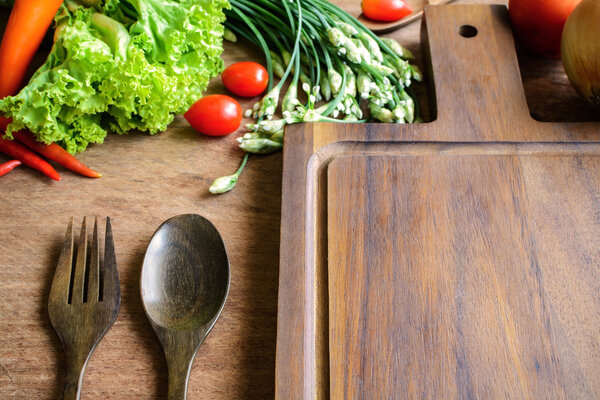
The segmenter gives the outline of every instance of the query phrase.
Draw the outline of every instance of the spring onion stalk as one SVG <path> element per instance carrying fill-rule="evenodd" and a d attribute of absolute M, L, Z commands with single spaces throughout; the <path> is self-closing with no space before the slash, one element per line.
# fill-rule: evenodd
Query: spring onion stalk
<path fill-rule="evenodd" d="M 245 166 L 249 156 L 248 152 L 244 157 L 240 166 L 237 171 L 233 174 L 228 176 L 224 176 L 216 179 L 213 183 L 209 189 L 210 193 L 215 194 L 221 194 L 230 191 L 235 185 L 242 171 Z"/>
<path fill-rule="evenodd" d="M 269 77 L 276 76 L 279 81 L 274 87 L 271 78 L 266 95 L 244 116 L 253 116 L 257 121 L 246 126 L 249 132 L 238 138 L 239 145 L 247 153 L 240 167 L 235 174 L 217 179 L 210 189 L 211 193 L 223 193 L 232 189 L 237 181 L 249 154 L 267 154 L 280 150 L 283 146 L 284 129 L 286 125 L 304 122 L 355 122 L 378 121 L 388 123 L 411 123 L 420 121 L 418 114 L 418 104 L 411 86 L 413 81 L 421 81 L 422 77 L 418 68 L 410 63 L 414 58 L 411 52 L 392 39 L 379 38 L 348 13 L 326 0 L 230 0 L 231 9 L 226 10 L 227 19 L 225 26 L 231 37 L 241 36 L 259 47 L 264 53 Z"/>

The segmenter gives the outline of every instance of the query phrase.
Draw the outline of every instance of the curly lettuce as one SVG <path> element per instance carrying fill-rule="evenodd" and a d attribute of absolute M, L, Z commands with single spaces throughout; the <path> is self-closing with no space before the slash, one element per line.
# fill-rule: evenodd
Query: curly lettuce
<path fill-rule="evenodd" d="M 58 143 L 71 153 L 82 151 L 91 143 L 102 143 L 108 132 L 122 134 L 135 130 L 154 134 L 165 130 L 176 114 L 184 113 L 201 95 L 211 79 L 223 70 L 223 62 L 221 58 L 225 16 L 222 9 L 229 7 L 227 0 L 81 0 L 77 2 L 67 0 L 54 19 L 56 27 L 54 45 L 45 63 L 17 95 L 0 100 L 0 113 L 13 119 L 4 136 L 11 138 L 13 132 L 26 128 L 33 132 L 38 140 L 45 143 Z"/>

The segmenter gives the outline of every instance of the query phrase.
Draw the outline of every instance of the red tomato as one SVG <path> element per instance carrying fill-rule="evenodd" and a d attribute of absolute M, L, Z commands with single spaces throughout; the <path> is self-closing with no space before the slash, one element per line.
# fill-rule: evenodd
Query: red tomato
<path fill-rule="evenodd" d="M 238 62 L 227 67 L 223 72 L 221 76 L 223 83 L 227 89 L 238 96 L 247 97 L 252 97 L 257 96 L 264 92 L 268 84 L 268 74 L 266 69 L 260 64 L 253 62 Z"/>
<path fill-rule="evenodd" d="M 532 51 L 543 56 L 556 58 L 560 57 L 560 46 L 562 30 L 567 18 L 575 7 L 581 0 L 509 0 L 509 13 L 515 35 L 519 42 Z"/>
<path fill-rule="evenodd" d="M 241 123 L 242 119 L 242 109 L 239 103 L 234 99 L 225 95 L 216 94 L 203 97 L 194 104 L 184 115 L 192 127 L 201 133 L 211 136 L 223 136 L 231 133 L 237 130 Z"/>
<path fill-rule="evenodd" d="M 412 13 L 413 11 L 411 7 L 403 0 L 363 0 L 361 5 L 363 14 L 368 18 L 373 20 L 380 21 L 390 22 L 399 20 Z"/>

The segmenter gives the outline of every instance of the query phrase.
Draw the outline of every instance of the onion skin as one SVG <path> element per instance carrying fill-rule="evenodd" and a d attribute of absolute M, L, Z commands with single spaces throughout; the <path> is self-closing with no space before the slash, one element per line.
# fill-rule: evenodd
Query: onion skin
<path fill-rule="evenodd" d="M 600 0 L 583 0 L 573 11 L 565 24 L 561 40 L 561 58 L 566 73 L 570 81 L 579 94 L 587 100 L 596 110 L 600 111 Z"/>

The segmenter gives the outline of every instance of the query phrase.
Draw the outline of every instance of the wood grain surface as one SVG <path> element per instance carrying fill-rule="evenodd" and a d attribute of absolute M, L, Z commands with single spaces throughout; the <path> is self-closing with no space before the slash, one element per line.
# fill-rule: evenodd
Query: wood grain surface
<path fill-rule="evenodd" d="M 556 65 L 516 49 L 504 6 L 451 5 L 427 8 L 422 32 L 423 64 L 429 76 L 428 123 L 416 125 L 375 125 L 329 124 L 294 126 L 287 130 L 284 155 L 276 398 L 483 398 L 596 398 L 600 396 L 599 303 L 600 260 L 593 239 L 598 232 L 600 140 L 600 117 L 584 105 L 579 111 L 570 111 L 570 104 L 580 106 Z M 545 80 L 556 84 L 554 91 L 542 84 Z M 562 99 L 544 100 L 552 91 Z M 477 34 L 463 36 L 466 29 Z"/>
<path fill-rule="evenodd" d="M 572 220 L 599 210 L 597 200 L 586 195 L 575 182 L 600 179 L 600 152 L 584 156 L 578 154 L 490 155 L 482 148 L 479 155 L 461 155 L 352 156 L 335 158 L 328 167 L 329 331 L 331 398 L 411 398 L 432 399 L 449 398 L 535 399 L 596 398 L 600 392 L 600 376 L 594 366 L 600 357 L 596 344 L 600 334 L 599 303 L 594 294 L 600 289 L 598 259 L 592 237 L 600 231 L 600 224 L 592 220 L 579 226 Z M 550 196 L 529 178 L 540 174 L 554 184 Z M 543 240 L 558 246 L 565 254 L 555 258 Z M 569 236 L 580 231 L 584 236 L 560 246 L 562 235 Z M 586 319 L 585 323 L 560 319 L 563 314 Z M 557 227 L 548 233 L 548 208 Z M 571 206 L 556 209 L 554 200 L 561 198 Z M 567 300 L 571 284 L 579 296 Z M 559 168 L 570 180 L 553 175 Z"/>
<path fill-rule="evenodd" d="M 84 399 L 161 399 L 167 396 L 167 368 L 160 344 L 144 314 L 139 288 L 141 268 L 146 247 L 154 231 L 165 220 L 177 214 L 198 213 L 211 220 L 223 236 L 231 262 L 231 286 L 228 301 L 219 320 L 198 353 L 190 376 L 189 399 L 272 399 L 276 389 L 275 353 L 282 184 L 282 154 L 251 158 L 235 190 L 220 197 L 208 195 L 207 190 L 213 178 L 234 172 L 242 158 L 235 139 L 242 131 L 220 140 L 197 135 L 182 117 L 177 117 L 167 132 L 152 137 L 144 135 L 109 136 L 103 145 L 95 145 L 79 156 L 82 161 L 104 174 L 100 180 L 88 180 L 57 167 L 63 178 L 62 182 L 52 182 L 34 171 L 22 167 L 1 178 L 0 186 L 0 399 L 60 399 L 65 371 L 64 353 L 47 315 L 47 301 L 66 226 L 71 215 L 78 219 L 87 216 L 111 217 L 122 293 L 121 311 L 114 325 L 96 349 L 88 364 L 83 389 Z M 519 57 L 526 99 L 537 119 L 544 121 L 569 121 L 598 120 L 570 86 L 558 61 L 541 59 L 521 51 Z M 552 261 L 571 256 L 569 249 L 580 244 L 578 235 L 565 235 L 559 247 L 552 239 L 559 223 L 568 223 L 564 229 L 572 233 L 586 218 L 579 215 L 568 221 L 536 219 L 545 256 Z M 579 279 L 593 282 L 594 270 L 573 272 L 580 278 L 563 283 L 559 280 L 571 273 L 570 268 L 561 263 L 553 275 L 544 275 L 544 287 L 553 286 L 557 296 L 576 305 L 598 292 L 589 286 L 578 291 Z M 551 205 L 549 213 L 560 214 L 570 201 L 568 197 L 554 198 L 552 188 L 542 176 L 529 169 L 529 182 L 537 184 L 541 194 L 538 200 Z M 286 144 L 310 151 L 286 154 L 286 162 L 299 168 L 312 156 L 313 137 L 291 132 Z M 241 42 L 237 44 L 226 43 L 224 57 L 227 65 L 237 61 L 262 60 L 259 50 Z M 421 61 L 418 21 L 390 34 L 411 49 Z M 296 296 L 299 282 L 304 282 L 304 265 L 299 265 L 297 281 L 282 279 L 279 296 Z M 304 236 L 294 237 L 284 232 L 282 241 L 290 251 L 304 251 Z M 552 175 L 568 180 L 571 169 L 562 170 L 561 165 L 541 159 Z M 294 205 L 303 208 L 305 198 L 297 193 L 286 197 L 287 216 Z M 555 314 L 573 327 L 578 326 L 578 315 L 561 310 Z M 356 16 L 360 13 L 360 1 L 335 0 Z M 336 142 L 345 131 L 335 132 L 331 126 L 324 133 L 322 143 Z M 579 194 L 594 197 L 592 187 L 583 180 L 578 183 Z M 282 308 L 291 315 L 303 315 L 303 307 L 289 303 Z M 209 88 L 209 93 L 227 93 L 216 78 Z M 428 116 L 426 89 L 419 87 L 426 121 Z M 284 175 L 283 185 L 295 184 L 303 191 L 303 182 Z M 290 355 L 290 365 L 297 366 L 292 345 L 280 353 Z M 303 322 L 292 321 L 291 329 L 304 333 Z M 591 162 L 570 158 L 569 162 L 587 168 Z M 561 340 L 582 337 L 575 331 L 567 331 Z M 295 214 L 290 220 L 304 226 L 304 218 Z M 363 138 L 365 133 L 349 132 L 351 139 Z M 589 230 L 586 237 L 592 247 L 594 231 Z M 298 385 L 279 376 L 279 384 Z M 242 101 L 243 109 L 248 108 L 256 99 Z M 3 10 L 0 28 L 4 26 L 7 14 Z M 324 198 L 316 196 L 312 200 L 322 202 Z"/>

